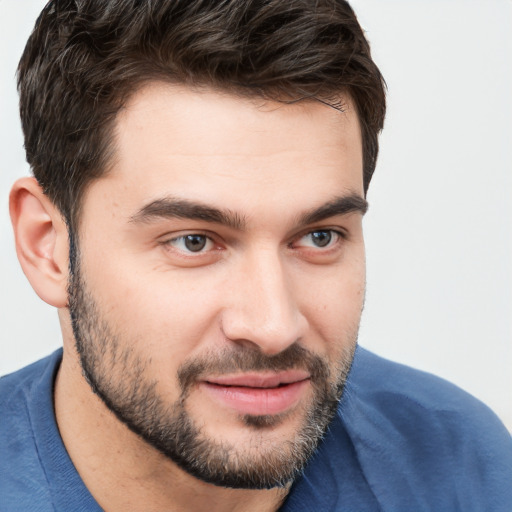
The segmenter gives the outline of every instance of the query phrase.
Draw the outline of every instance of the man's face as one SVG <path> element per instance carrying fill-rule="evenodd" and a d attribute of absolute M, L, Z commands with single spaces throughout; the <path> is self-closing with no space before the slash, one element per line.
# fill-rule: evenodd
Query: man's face
<path fill-rule="evenodd" d="M 92 388 L 112 411 L 138 435 L 197 478 L 219 485 L 260 488 L 286 484 L 304 464 L 333 416 L 353 356 L 364 295 L 364 248 L 362 232 L 363 193 L 361 141 L 356 112 L 348 100 L 344 114 L 315 101 L 290 105 L 238 98 L 210 91 L 194 92 L 183 87 L 153 84 L 138 92 L 118 116 L 113 170 L 91 184 L 84 199 L 78 238 L 79 251 L 70 285 L 70 308 L 81 364 Z"/>

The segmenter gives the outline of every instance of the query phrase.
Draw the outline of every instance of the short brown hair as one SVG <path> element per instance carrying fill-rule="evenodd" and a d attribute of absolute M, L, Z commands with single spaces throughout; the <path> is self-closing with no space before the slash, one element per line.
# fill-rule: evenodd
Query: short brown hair
<path fill-rule="evenodd" d="M 43 10 L 29 39 L 18 68 L 18 86 L 27 160 L 44 191 L 60 210 L 71 228 L 76 225 L 81 196 L 87 184 L 106 171 L 112 152 L 112 129 L 117 113 L 133 92 L 146 82 L 156 80 L 218 88 L 238 94 L 288 101 L 315 98 L 326 102 L 342 93 L 350 95 L 358 111 L 363 141 L 363 179 L 366 192 L 375 167 L 378 150 L 378 134 L 383 126 L 385 111 L 385 85 L 382 77 L 371 57 L 368 43 L 351 7 L 345 0 L 51 0 Z"/>

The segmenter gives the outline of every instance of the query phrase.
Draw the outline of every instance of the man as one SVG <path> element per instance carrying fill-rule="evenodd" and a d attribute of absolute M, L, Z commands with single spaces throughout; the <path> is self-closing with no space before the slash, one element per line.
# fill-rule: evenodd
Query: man
<path fill-rule="evenodd" d="M 355 346 L 365 286 L 362 219 L 367 207 L 365 196 L 375 166 L 385 107 L 383 82 L 352 10 L 342 1 L 104 1 L 75 2 L 58 0 L 44 8 L 19 65 L 19 91 L 27 157 L 36 177 L 20 179 L 13 187 L 10 204 L 19 262 L 39 297 L 58 308 L 64 342 L 64 350 L 1 380 L 0 488 L 4 510 L 509 510 L 511 505 L 512 440 L 500 422 L 481 404 L 444 382 L 383 360 Z"/>

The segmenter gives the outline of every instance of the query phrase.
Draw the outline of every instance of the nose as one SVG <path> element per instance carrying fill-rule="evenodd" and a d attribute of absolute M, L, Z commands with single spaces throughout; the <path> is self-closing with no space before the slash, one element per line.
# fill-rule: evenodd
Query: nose
<path fill-rule="evenodd" d="M 227 305 L 222 312 L 222 327 L 224 334 L 229 340 L 241 344 L 257 346 L 261 352 L 271 355 L 281 352 L 304 336 L 308 324 L 298 305 L 294 291 L 294 280 L 291 272 L 287 272 L 279 255 L 269 250 L 260 252 L 245 260 L 237 271 L 230 276 L 231 285 L 228 289 Z"/>

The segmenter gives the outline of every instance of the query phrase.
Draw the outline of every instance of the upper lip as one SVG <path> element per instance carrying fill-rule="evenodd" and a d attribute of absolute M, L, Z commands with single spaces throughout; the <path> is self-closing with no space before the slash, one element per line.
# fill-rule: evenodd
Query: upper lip
<path fill-rule="evenodd" d="M 257 388 L 272 388 L 305 380 L 310 378 L 310 374 L 304 370 L 294 370 L 296 369 L 279 372 L 263 373 L 256 372 L 237 374 L 222 375 L 205 379 L 207 383 L 223 386 L 252 387 Z"/>

